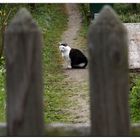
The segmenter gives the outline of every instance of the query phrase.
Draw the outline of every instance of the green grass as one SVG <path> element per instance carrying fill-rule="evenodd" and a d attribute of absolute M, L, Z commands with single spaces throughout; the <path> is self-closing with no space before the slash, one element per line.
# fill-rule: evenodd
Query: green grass
<path fill-rule="evenodd" d="M 49 123 L 50 122 L 65 122 L 69 120 L 70 120 L 69 114 L 65 111 L 64 110 L 68 108 L 69 104 L 70 105 L 68 101 L 67 102 L 68 93 L 66 90 L 66 85 L 68 84 L 64 81 L 65 75 L 64 77 L 63 70 L 61 64 L 61 55 L 58 49 L 58 44 L 61 40 L 61 36 L 63 32 L 67 27 L 67 17 L 64 6 L 63 4 L 37 4 L 35 10 L 31 11 L 33 17 L 36 21 L 39 27 L 42 32 L 43 38 L 42 61 L 43 65 L 43 70 L 44 90 L 44 95 L 43 99 L 44 105 L 44 112 L 45 122 Z M 4 79 L 4 75 L 2 71 L 0 74 L 0 120 L 1 122 L 5 121 L 5 100 Z M 0 70 L 4 68 L 2 64 L 0 69 Z"/>
<path fill-rule="evenodd" d="M 114 4 L 113 9 L 114 7 L 115 12 L 116 11 L 120 18 L 122 22 L 127 23 L 140 22 L 140 13 L 139 15 L 140 9 L 140 4 L 137 4 L 137 11 L 136 13 L 132 7 L 132 4 L 127 4 L 129 3 L 125 4 L 121 4 L 117 3 L 119 4 Z"/>
<path fill-rule="evenodd" d="M 6 101 L 5 96 L 6 98 L 5 89 L 5 72 L 4 63 L 3 56 L 0 60 L 0 122 L 6 121 L 5 120 L 6 116 L 5 118 L 6 111 L 5 113 L 6 105 Z"/>
<path fill-rule="evenodd" d="M 42 51 L 43 57 L 43 64 L 44 92 L 44 106 L 45 118 L 45 122 L 63 122 L 68 121 L 68 117 L 69 115 L 64 111 L 63 110 L 68 107 L 68 103 L 67 99 L 68 93 L 66 92 L 64 78 L 61 62 L 60 53 L 58 49 L 58 44 L 61 40 L 60 36 L 66 28 L 67 22 L 67 17 L 64 11 L 64 7 L 61 6 L 57 4 L 54 4 L 49 6 L 48 16 L 46 17 L 50 20 L 49 21 L 48 23 L 47 21 L 45 26 L 44 24 L 45 22 L 41 20 L 45 20 L 45 15 L 39 16 L 40 20 L 41 18 L 40 23 L 39 23 L 42 28 L 44 41 L 44 46 Z M 46 11 L 41 11 L 42 15 Z M 49 27 L 47 28 L 46 29 L 46 25 Z M 47 8 L 46 6 L 46 10 L 48 10 Z"/>
<path fill-rule="evenodd" d="M 131 122 L 137 123 L 135 122 L 140 122 L 140 74 L 130 74 L 130 87 L 131 87 L 130 89 L 129 98 L 130 114 Z"/>

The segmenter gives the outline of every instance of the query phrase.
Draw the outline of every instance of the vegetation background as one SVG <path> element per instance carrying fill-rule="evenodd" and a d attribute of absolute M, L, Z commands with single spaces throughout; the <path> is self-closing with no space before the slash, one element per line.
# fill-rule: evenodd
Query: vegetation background
<path fill-rule="evenodd" d="M 64 110 L 70 106 L 72 106 L 71 102 L 67 102 L 67 96 L 66 92 L 69 92 L 66 87 L 67 83 L 64 81 L 65 75 L 63 74 L 63 70 L 61 66 L 61 60 L 60 55 L 57 48 L 58 43 L 61 39 L 62 32 L 67 28 L 67 13 L 64 4 L 0 4 L 0 122 L 6 121 L 6 101 L 5 80 L 5 76 L 6 72 L 5 67 L 5 59 L 3 51 L 4 45 L 4 32 L 9 23 L 20 7 L 26 7 L 31 13 L 43 34 L 43 47 L 42 51 L 43 67 L 44 92 L 44 106 L 45 122 L 71 122 L 72 120 L 71 116 L 66 111 L 62 111 L 62 107 Z M 140 74 L 134 74 L 130 73 L 130 94 L 129 92 L 130 117 L 132 122 L 140 122 Z M 118 14 L 122 22 L 140 22 L 140 4 L 116 4 L 112 5 L 114 9 Z M 90 11 L 89 4 L 79 4 L 79 8 L 81 12 L 83 21 L 80 35 L 86 40 L 86 36 L 88 31 L 88 29 L 90 22 Z"/>

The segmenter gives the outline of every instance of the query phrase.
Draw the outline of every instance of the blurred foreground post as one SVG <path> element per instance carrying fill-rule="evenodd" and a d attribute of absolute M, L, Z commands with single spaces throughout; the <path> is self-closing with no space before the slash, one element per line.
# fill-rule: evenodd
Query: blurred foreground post
<path fill-rule="evenodd" d="M 129 136 L 129 127 L 128 94 L 128 55 L 127 34 L 125 29 L 123 25 L 113 10 L 109 6 L 105 6 L 100 13 L 98 18 L 94 21 L 89 30 L 88 39 L 88 43 L 90 59 L 90 94 L 91 102 L 90 100 L 91 106 L 91 135 L 96 136 Z"/>
<path fill-rule="evenodd" d="M 5 45 L 6 65 L 6 69 L 7 73 L 6 78 L 7 100 L 7 118 L 8 136 L 42 136 L 44 132 L 43 110 L 42 93 L 43 95 L 42 85 L 41 52 L 42 43 L 41 36 L 40 32 L 37 26 L 33 20 L 30 14 L 27 10 L 23 8 L 16 15 L 8 27 L 5 33 Z"/>

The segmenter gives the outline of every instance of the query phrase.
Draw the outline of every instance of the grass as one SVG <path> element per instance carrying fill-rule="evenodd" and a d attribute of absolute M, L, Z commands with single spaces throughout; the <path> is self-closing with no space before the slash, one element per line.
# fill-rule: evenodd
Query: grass
<path fill-rule="evenodd" d="M 140 8 L 140 4 L 137 4 L 137 12 L 133 10 L 135 9 L 132 8 L 132 4 L 128 3 L 126 4 L 122 4 L 116 3 L 118 4 L 114 4 L 113 8 L 117 13 L 119 16 L 122 22 L 123 21 L 125 23 L 127 23 L 140 22 L 140 14 L 139 16 Z"/>
<path fill-rule="evenodd" d="M 43 63 L 44 91 L 44 106 L 45 118 L 45 122 L 49 123 L 50 122 L 63 122 L 68 121 L 68 117 L 69 115 L 63 110 L 68 107 L 67 96 L 68 95 L 64 85 L 66 84 L 64 81 L 65 76 L 63 74 L 63 70 L 62 70 L 60 54 L 58 50 L 58 44 L 61 40 L 61 35 L 66 28 L 67 22 L 67 18 L 64 7 L 57 4 L 54 4 L 49 6 L 49 12 L 48 18 L 50 22 L 45 22 L 48 26 L 47 30 L 45 24 L 44 26 L 45 21 L 40 21 L 39 25 L 40 24 L 42 28 L 44 41 L 44 45 L 42 53 L 43 55 Z M 42 14 L 42 18 L 39 16 L 40 19 L 44 20 L 45 15 L 44 17 Z M 40 12 L 44 13 L 44 10 Z M 46 6 L 46 10 L 48 10 L 47 8 Z"/>
<path fill-rule="evenodd" d="M 39 27 L 42 32 L 43 38 L 42 61 L 43 61 L 43 70 L 44 90 L 44 95 L 43 99 L 44 105 L 44 115 L 45 121 L 46 123 L 55 122 L 65 122 L 71 119 L 68 113 L 64 110 L 68 108 L 69 104 L 67 100 L 68 93 L 65 87 L 66 87 L 67 83 L 64 80 L 65 76 L 64 76 L 61 64 L 62 63 L 61 56 L 58 50 L 58 44 L 61 40 L 61 36 L 63 32 L 67 27 L 67 15 L 65 11 L 65 8 L 63 4 L 36 4 L 36 6 L 35 10 L 31 11 L 33 17 L 36 21 Z M 0 113 L 1 112 L 0 116 L 0 120 L 1 122 L 5 121 L 5 99 L 4 80 L 5 76 L 4 76 L 3 72 L 0 72 Z M 1 65 L 0 71 L 3 69 L 3 65 Z"/>
<path fill-rule="evenodd" d="M 138 122 L 140 122 L 140 74 L 130 74 L 130 89 L 129 98 L 130 114 L 131 121 L 135 123 Z"/>
<path fill-rule="evenodd" d="M 6 101 L 5 86 L 5 72 L 4 63 L 3 56 L 0 60 L 0 122 L 1 122 L 5 121 L 6 115 L 5 116 L 6 113 L 5 111 L 6 107 Z"/>

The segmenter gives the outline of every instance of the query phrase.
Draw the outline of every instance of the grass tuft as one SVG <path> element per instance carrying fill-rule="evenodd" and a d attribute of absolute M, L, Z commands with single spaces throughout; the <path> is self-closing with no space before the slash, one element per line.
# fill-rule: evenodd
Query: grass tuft
<path fill-rule="evenodd" d="M 50 122 L 65 122 L 69 120 L 70 119 L 69 114 L 65 110 L 68 108 L 69 104 L 67 100 L 68 94 L 66 87 L 67 83 L 64 81 L 65 75 L 64 77 L 63 70 L 61 64 L 62 63 L 61 56 L 58 49 L 58 44 L 61 40 L 61 36 L 63 32 L 67 27 L 67 16 L 64 4 L 36 4 L 34 9 L 29 9 L 31 12 L 33 17 L 37 23 L 42 33 L 43 37 L 43 41 L 42 58 L 43 65 L 44 95 L 43 99 L 44 103 L 44 112 L 45 122 L 49 123 Z M 4 122 L 5 120 L 6 113 L 5 112 L 5 99 L 6 97 L 4 85 L 5 85 L 5 76 L 4 61 L 0 59 L 0 113 L 0 122 Z M 26 4 L 22 5 L 28 8 L 30 6 Z M 15 6 L 18 7 L 18 5 Z M 20 6 L 21 8 L 21 3 Z"/>

